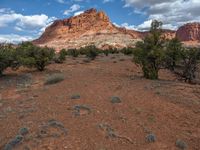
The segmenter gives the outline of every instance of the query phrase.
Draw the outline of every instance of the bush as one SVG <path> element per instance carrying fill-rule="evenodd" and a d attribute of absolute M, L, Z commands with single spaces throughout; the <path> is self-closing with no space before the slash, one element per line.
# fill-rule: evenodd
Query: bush
<path fill-rule="evenodd" d="M 78 57 L 79 55 L 79 51 L 76 49 L 70 49 L 67 51 L 67 55 L 75 57 Z"/>
<path fill-rule="evenodd" d="M 181 57 L 183 66 L 183 70 L 182 77 L 185 78 L 185 82 L 189 82 L 190 83 L 196 78 L 195 74 L 197 70 L 197 66 L 200 61 L 200 49 L 196 48 L 186 48 L 182 49 L 181 53 Z"/>
<path fill-rule="evenodd" d="M 145 78 L 150 79 L 158 79 L 158 72 L 160 68 L 161 68 L 164 61 L 164 41 L 161 37 L 161 32 L 160 28 L 162 24 L 162 23 L 155 20 L 155 21 L 152 22 L 151 27 L 150 34 L 147 36 L 145 38 L 143 42 L 139 42 L 137 43 L 133 53 L 134 53 L 134 62 L 142 66 L 143 73 Z"/>
<path fill-rule="evenodd" d="M 29 42 L 24 42 L 26 43 L 23 43 L 18 47 L 16 51 L 17 53 L 16 55 L 18 60 L 21 65 L 31 68 L 34 67 L 38 69 L 39 71 L 43 71 L 46 65 L 48 65 L 51 60 L 53 60 L 54 54 L 55 56 L 55 51 L 52 49 L 45 47 L 43 48 L 35 46 L 33 44 Z"/>
<path fill-rule="evenodd" d="M 178 61 L 180 61 L 181 57 L 181 53 L 182 45 L 180 41 L 176 38 L 173 38 L 175 39 L 170 40 L 167 45 L 166 54 L 166 58 L 165 62 L 166 60 L 165 64 L 166 62 L 166 67 L 173 71 L 175 68 Z"/>
<path fill-rule="evenodd" d="M 18 67 L 15 57 L 15 49 L 10 45 L 6 45 L 2 44 L 1 46 L 0 44 L 0 76 L 2 75 L 4 70 L 9 67 L 14 68 L 12 69 L 16 69 Z"/>
<path fill-rule="evenodd" d="M 124 48 L 120 50 L 120 52 L 126 55 L 132 55 L 133 53 L 133 51 L 134 49 L 130 47 L 126 48 Z"/>
<path fill-rule="evenodd" d="M 109 54 L 109 50 L 103 50 L 103 52 L 107 57 Z"/>
<path fill-rule="evenodd" d="M 62 49 L 59 53 L 57 57 L 55 58 L 55 62 L 58 63 L 63 63 L 66 59 L 66 53 L 67 53 L 65 49 Z"/>
<path fill-rule="evenodd" d="M 80 49 L 81 53 L 83 54 L 83 53 L 89 58 L 92 60 L 93 60 L 97 57 L 100 52 L 100 50 L 94 46 L 92 44 L 91 46 L 87 46 L 83 48 Z"/>
<path fill-rule="evenodd" d="M 47 77 L 45 83 L 46 85 L 51 84 L 55 84 L 60 82 L 64 80 L 65 78 L 63 74 L 59 73 L 54 73 L 56 74 L 53 74 Z"/>

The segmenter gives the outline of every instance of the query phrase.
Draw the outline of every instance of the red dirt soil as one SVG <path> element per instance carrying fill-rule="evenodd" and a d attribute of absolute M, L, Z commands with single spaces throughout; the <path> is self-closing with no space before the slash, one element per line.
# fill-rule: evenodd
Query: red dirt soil
<path fill-rule="evenodd" d="M 13 149 L 20 150 L 26 149 L 35 150 L 134 150 L 178 150 L 175 143 L 178 138 L 186 142 L 189 150 L 200 150 L 200 85 L 190 85 L 177 80 L 176 76 L 165 70 L 160 71 L 160 79 L 156 81 L 152 81 L 142 78 L 141 69 L 132 62 L 130 57 L 117 54 L 118 55 L 100 56 L 94 61 L 87 63 L 83 56 L 73 59 L 69 57 L 64 64 L 50 64 L 44 72 L 38 72 L 33 70 L 21 69 L 17 72 L 7 71 L 7 76 L 0 78 L 0 149 L 3 149 L 8 142 L 18 134 L 20 128 L 25 127 L 29 128 L 29 133 L 25 135 L 23 141 Z M 65 80 L 59 83 L 52 85 L 44 85 L 46 75 L 59 72 L 65 75 Z M 80 116 L 76 116 L 73 109 L 75 105 L 81 105 L 89 107 L 91 111 L 87 113 L 86 108 Z M 152 143 L 147 142 L 146 137 L 150 132 L 156 135 L 156 141 Z M 118 104 L 111 103 L 111 96 L 120 97 L 122 102 Z M 28 76 L 31 77 L 32 82 L 24 84 L 20 82 Z M 79 94 L 81 99 L 72 100 L 71 96 L 75 94 Z M 54 125 L 50 125 L 51 119 L 54 119 Z M 111 130 L 115 137 L 110 136 Z M 67 130 L 67 134 L 63 131 Z"/>

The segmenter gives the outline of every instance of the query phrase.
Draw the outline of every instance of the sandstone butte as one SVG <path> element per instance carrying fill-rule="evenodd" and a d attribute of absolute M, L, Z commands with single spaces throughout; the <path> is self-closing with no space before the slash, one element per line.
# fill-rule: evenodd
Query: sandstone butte
<path fill-rule="evenodd" d="M 46 29 L 39 39 L 34 40 L 33 43 L 39 46 L 46 46 L 54 48 L 57 50 L 66 49 L 77 48 L 84 47 L 90 45 L 94 45 L 99 48 L 104 49 L 111 48 L 109 47 L 115 48 L 134 47 L 136 42 L 142 40 L 149 32 L 141 32 L 118 27 L 113 24 L 112 23 L 107 15 L 102 11 L 98 11 L 95 9 L 90 9 L 79 15 L 66 19 L 61 20 L 57 20 L 52 24 L 48 27 Z M 163 36 L 167 38 L 167 39 L 171 39 L 177 36 L 182 42 L 188 45 L 196 46 L 200 44 L 200 23 L 190 23 L 180 27 L 177 31 L 167 30 L 163 30 Z"/>

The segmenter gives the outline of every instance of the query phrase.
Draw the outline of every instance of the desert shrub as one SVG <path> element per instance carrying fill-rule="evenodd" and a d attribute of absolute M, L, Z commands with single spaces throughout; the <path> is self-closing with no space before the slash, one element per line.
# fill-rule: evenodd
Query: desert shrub
<path fill-rule="evenodd" d="M 180 148 L 178 149 L 186 150 L 188 147 L 187 143 L 186 143 L 183 141 L 179 139 L 178 139 L 175 144 L 176 144 L 176 147 Z"/>
<path fill-rule="evenodd" d="M 156 135 L 152 133 L 150 135 L 149 133 L 146 137 L 146 141 L 150 143 L 157 141 L 156 140 Z"/>
<path fill-rule="evenodd" d="M 118 54 L 119 52 L 120 51 L 116 48 L 111 48 L 109 49 L 108 50 L 109 54 Z"/>
<path fill-rule="evenodd" d="M 55 62 L 58 63 L 63 63 L 66 59 L 66 53 L 67 53 L 65 49 L 62 49 L 54 59 Z"/>
<path fill-rule="evenodd" d="M 15 50 L 11 45 L 7 45 L 1 44 L 0 47 L 0 77 L 3 73 L 3 72 L 6 68 L 10 67 L 14 69 L 18 67 L 15 57 Z"/>
<path fill-rule="evenodd" d="M 51 84 L 55 84 L 60 82 L 64 80 L 65 78 L 63 74 L 59 73 L 57 73 L 47 76 L 45 83 L 46 85 Z"/>
<path fill-rule="evenodd" d="M 107 49 L 102 51 L 104 52 L 103 53 L 107 56 L 109 55 L 109 50 Z"/>
<path fill-rule="evenodd" d="M 97 57 L 100 52 L 101 51 L 97 48 L 95 47 L 97 46 L 90 45 L 92 46 L 87 46 L 83 48 L 82 47 L 82 51 L 84 51 L 86 56 L 92 60 L 93 60 Z"/>
<path fill-rule="evenodd" d="M 67 50 L 67 55 L 75 57 L 78 57 L 80 53 L 79 52 L 77 49 L 71 49 Z"/>
<path fill-rule="evenodd" d="M 126 47 L 128 48 L 124 48 L 119 51 L 125 55 L 132 55 L 133 53 L 133 51 L 134 49 L 130 47 Z"/>
<path fill-rule="evenodd" d="M 185 80 L 185 81 L 190 83 L 196 78 L 195 74 L 197 70 L 197 66 L 200 61 L 200 49 L 196 48 L 184 48 L 183 50 L 182 48 L 181 54 L 181 58 L 183 67 L 183 71 L 182 76 Z"/>
<path fill-rule="evenodd" d="M 164 61 L 164 55 L 165 57 L 164 50 L 164 42 L 165 42 L 161 36 L 161 31 L 160 29 L 162 25 L 162 23 L 156 20 L 154 20 L 151 25 L 150 35 L 146 36 L 143 42 L 138 42 L 136 45 L 136 47 L 133 52 L 134 56 L 134 62 L 140 65 L 141 65 L 143 72 L 144 77 L 148 79 L 158 79 L 158 72 L 160 68 L 161 68 Z"/>
<path fill-rule="evenodd" d="M 176 66 L 178 61 L 180 61 L 181 57 L 182 44 L 181 43 L 177 38 L 173 38 L 175 39 L 170 40 L 167 44 L 165 60 L 166 67 L 173 71 L 174 70 Z"/>
<path fill-rule="evenodd" d="M 26 67 L 32 68 L 33 67 L 37 68 L 39 71 L 43 71 L 46 65 L 50 64 L 49 63 L 53 58 L 55 54 L 55 53 L 54 49 L 49 48 L 45 47 L 44 48 L 38 47 L 29 42 L 24 42 L 26 43 L 22 43 L 17 49 L 16 52 L 17 59 L 21 65 L 22 65 Z"/>

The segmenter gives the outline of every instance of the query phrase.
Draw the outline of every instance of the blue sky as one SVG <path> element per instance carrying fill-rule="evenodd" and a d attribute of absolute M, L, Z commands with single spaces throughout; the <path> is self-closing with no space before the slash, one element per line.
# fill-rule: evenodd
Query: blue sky
<path fill-rule="evenodd" d="M 147 30 L 150 24 L 153 19 L 157 19 L 163 21 L 164 25 L 163 27 L 169 29 L 176 29 L 180 26 L 188 22 L 200 22 L 200 0 L 133 0 L 0 0 L 0 42 L 14 42 L 14 43 L 27 40 L 31 40 L 40 36 L 46 27 L 51 24 L 54 20 L 59 19 L 67 18 L 90 8 L 94 8 L 105 11 L 110 18 L 111 21 L 117 25 L 131 29 L 140 30 Z"/>

